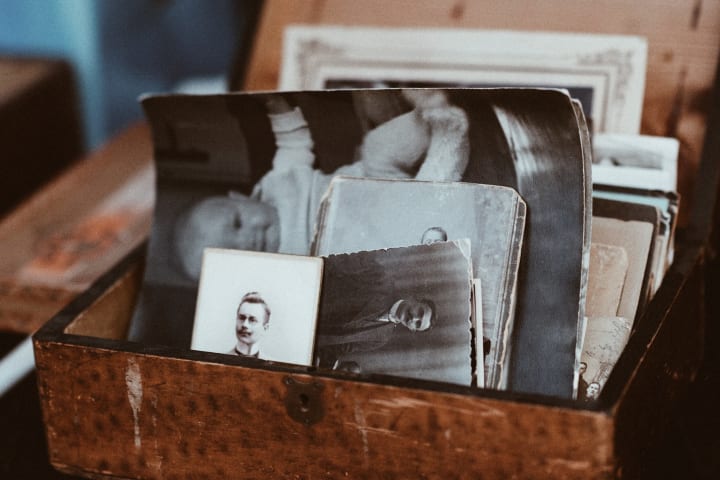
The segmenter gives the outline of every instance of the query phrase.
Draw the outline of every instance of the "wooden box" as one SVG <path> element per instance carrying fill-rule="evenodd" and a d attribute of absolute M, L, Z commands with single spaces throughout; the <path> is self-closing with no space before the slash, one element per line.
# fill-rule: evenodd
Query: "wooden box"
<path fill-rule="evenodd" d="M 661 441 L 667 425 L 667 414 L 692 379 L 702 356 L 702 248 L 684 244 L 667 278 L 621 358 L 596 404 L 457 387 L 433 382 L 401 381 L 375 376 L 358 378 L 236 357 L 131 343 L 123 340 L 141 277 L 139 252 L 112 271 L 34 335 L 36 361 L 51 463 L 63 472 L 95 477 L 164 478 L 384 478 L 640 478 L 648 463 L 655 460 L 654 442 Z"/>
<path fill-rule="evenodd" d="M 96 478 L 249 478 L 327 479 L 350 478 L 495 479 L 514 478 L 647 478 L 669 424 L 669 413 L 685 395 L 703 359 L 705 245 L 717 186 L 717 148 L 709 148 L 700 166 L 700 153 L 707 112 L 688 109 L 689 96 L 696 101 L 710 94 L 720 41 L 720 4 L 704 2 L 702 12 L 693 12 L 692 6 L 652 0 L 631 4 L 608 0 L 581 6 L 552 0 L 514 6 L 485 2 L 365 3 L 339 1 L 267 2 L 249 72 L 247 88 L 270 88 L 277 77 L 278 33 L 282 24 L 297 21 L 378 24 L 535 28 L 645 34 L 651 41 L 649 79 L 645 103 L 644 133 L 674 135 L 684 140 L 682 170 L 692 179 L 698 168 L 707 174 L 690 192 L 707 201 L 690 209 L 680 230 L 674 262 L 596 402 L 585 403 L 540 396 L 481 390 L 432 382 L 335 372 L 124 341 L 142 275 L 143 249 L 135 251 L 33 335 L 36 361 L 51 463 L 62 472 Z M 679 26 L 679 11 L 687 13 L 687 25 Z"/>

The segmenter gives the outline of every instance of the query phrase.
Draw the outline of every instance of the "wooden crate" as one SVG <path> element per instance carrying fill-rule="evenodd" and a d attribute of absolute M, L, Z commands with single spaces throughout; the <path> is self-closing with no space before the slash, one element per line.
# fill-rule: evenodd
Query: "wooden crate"
<path fill-rule="evenodd" d="M 540 478 L 646 478 L 668 427 L 671 410 L 684 397 L 702 359 L 704 274 L 707 236 L 701 227 L 710 224 L 711 204 L 698 205 L 680 230 L 675 261 L 596 402 L 589 403 L 372 375 L 356 375 L 124 341 L 141 278 L 142 249 L 134 252 L 33 335 L 38 376 L 51 463 L 61 471 L 94 478 L 246 478 L 250 479 L 425 478 L 469 479 Z M 385 25 L 504 28 L 641 34 L 651 41 L 643 133 L 678 136 L 683 143 L 681 170 L 689 197 L 699 189 L 690 185 L 698 167 L 708 104 L 720 43 L 720 2 L 676 2 L 653 0 L 629 3 L 618 0 L 570 3 L 553 0 L 522 2 L 358 2 L 339 0 L 292 2 L 267 0 L 245 86 L 250 90 L 276 87 L 282 26 L 291 22 Z M 701 191 L 716 193 L 717 158 L 706 161 L 700 170 L 714 174 L 702 176 Z"/>
<path fill-rule="evenodd" d="M 683 245 L 671 271 L 596 403 L 586 404 L 572 401 L 377 376 L 356 376 L 241 358 L 123 341 L 141 278 L 141 251 L 128 258 L 34 335 L 36 361 L 51 463 L 62 472 L 94 477 L 167 478 L 373 478 L 639 478 L 655 456 L 654 445 L 663 439 L 669 411 L 693 377 L 702 356 L 702 249 Z"/>

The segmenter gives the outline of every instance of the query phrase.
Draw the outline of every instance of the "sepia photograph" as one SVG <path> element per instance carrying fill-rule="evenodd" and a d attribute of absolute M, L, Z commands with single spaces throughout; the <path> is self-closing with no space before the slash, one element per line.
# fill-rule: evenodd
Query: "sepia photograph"
<path fill-rule="evenodd" d="M 647 59 L 647 41 L 640 36 L 553 32 L 537 32 L 502 30 L 376 27 L 320 25 L 289 25 L 284 30 L 282 63 L 279 82 L 281 90 L 301 90 L 326 88 L 451 87 L 539 87 L 567 89 L 573 97 L 580 100 L 595 132 L 639 133 L 645 82 L 645 71 Z"/>
<path fill-rule="evenodd" d="M 328 256 L 325 260 L 323 286 L 316 339 L 315 364 L 322 368 L 359 373 L 374 373 L 468 385 L 472 384 L 471 338 L 471 268 L 465 241 L 458 241 Z"/>
<path fill-rule="evenodd" d="M 148 164 L 128 178 L 125 184 L 94 205 L 90 211 L 64 226 L 59 226 L 51 235 L 39 229 L 34 238 L 27 239 L 34 256 L 17 270 L 16 277 L 22 283 L 65 289 L 80 292 L 90 287 L 97 278 L 144 241 L 150 228 L 153 205 L 153 197 L 145 192 L 152 191 L 155 179 L 152 167 Z"/>
<path fill-rule="evenodd" d="M 578 399 L 586 401 L 596 400 L 629 339 L 632 325 L 632 320 L 623 317 L 610 316 L 606 317 L 588 317 L 583 346 L 583 350 L 579 367 Z"/>
<path fill-rule="evenodd" d="M 594 209 L 592 239 L 593 242 L 622 248 L 626 252 L 627 266 L 616 315 L 632 320 L 639 318 L 650 299 L 654 281 L 652 257 L 656 249 L 656 243 L 660 221 L 660 213 L 656 208 L 646 205 L 601 198 L 595 198 L 593 202 Z"/>
<path fill-rule="evenodd" d="M 658 211 L 659 217 L 658 231 L 653 250 L 654 263 L 652 268 L 655 275 L 653 292 L 658 288 L 663 278 L 673 261 L 675 249 L 675 235 L 678 224 L 678 219 L 680 215 L 681 197 L 677 192 L 613 186 L 607 185 L 595 185 L 593 192 L 593 198 L 630 203 L 632 208 L 626 208 L 625 212 L 632 212 L 637 208 L 633 205 L 649 206 L 654 208 Z"/>
<path fill-rule="evenodd" d="M 322 275 L 322 259 L 298 256 L 262 253 L 210 248 L 205 251 L 192 336 L 191 348 L 195 350 L 227 354 L 302 365 L 310 365 L 312 361 L 313 341 L 317 317 Z"/>
<path fill-rule="evenodd" d="M 157 198 L 143 286 L 130 329 L 130 339 L 148 344 L 189 346 L 203 249 L 209 247 L 308 255 L 321 202 L 333 177 L 342 176 L 477 183 L 510 187 L 518 192 L 533 213 L 527 220 L 519 267 L 513 341 L 514 360 L 510 366 L 508 385 L 517 390 L 568 397 L 572 395 L 573 358 L 589 256 L 590 180 L 589 132 L 579 105 L 562 90 L 525 89 L 391 89 L 145 96 L 141 102 L 151 128 L 157 169 Z M 544 279 L 555 278 L 551 289 Z"/>
<path fill-rule="evenodd" d="M 430 243 L 467 238 L 469 242 L 474 277 L 480 279 L 483 286 L 479 300 L 487 325 L 492 328 L 486 334 L 491 347 L 486 358 L 487 387 L 504 388 L 504 380 L 509 359 L 507 352 L 513 329 L 513 316 L 519 263 L 525 224 L 526 204 L 514 189 L 492 185 L 456 182 L 426 182 L 407 180 L 391 180 L 338 177 L 332 181 L 322 205 L 313 250 L 313 254 L 324 255 Z"/>

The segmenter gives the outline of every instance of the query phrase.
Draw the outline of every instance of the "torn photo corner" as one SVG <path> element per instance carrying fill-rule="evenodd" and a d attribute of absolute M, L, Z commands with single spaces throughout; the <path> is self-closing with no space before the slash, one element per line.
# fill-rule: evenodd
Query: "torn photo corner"
<path fill-rule="evenodd" d="M 315 345 L 315 365 L 321 368 L 387 375 L 468 385 L 472 383 L 471 352 L 471 293 L 472 267 L 467 255 L 467 240 L 325 256 L 319 317 Z"/>
<path fill-rule="evenodd" d="M 517 301 L 513 332 L 514 352 L 507 383 L 512 390 L 570 398 L 577 324 L 581 317 L 589 248 L 589 152 L 582 146 L 588 129 L 567 93 L 555 89 L 507 88 L 416 89 L 412 88 L 287 92 L 233 93 L 217 95 L 160 95 L 144 97 L 141 103 L 152 132 L 157 172 L 157 198 L 141 297 L 131 328 L 131 339 L 145 343 L 159 343 L 185 347 L 190 340 L 195 298 L 203 248 L 212 247 L 308 255 L 321 199 L 333 177 L 341 174 L 362 177 L 455 181 L 512 187 L 521 195 L 529 212 L 518 270 Z"/>

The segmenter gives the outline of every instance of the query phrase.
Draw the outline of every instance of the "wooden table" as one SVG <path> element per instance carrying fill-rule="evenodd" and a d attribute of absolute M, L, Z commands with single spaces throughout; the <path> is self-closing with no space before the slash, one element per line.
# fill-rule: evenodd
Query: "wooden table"
<path fill-rule="evenodd" d="M 33 332 L 121 258 L 148 237 L 154 199 L 154 175 L 149 128 L 142 122 L 131 127 L 99 149 L 73 165 L 0 221 L 0 248 L 4 254 L 0 257 L 0 330 L 29 334 Z"/>

